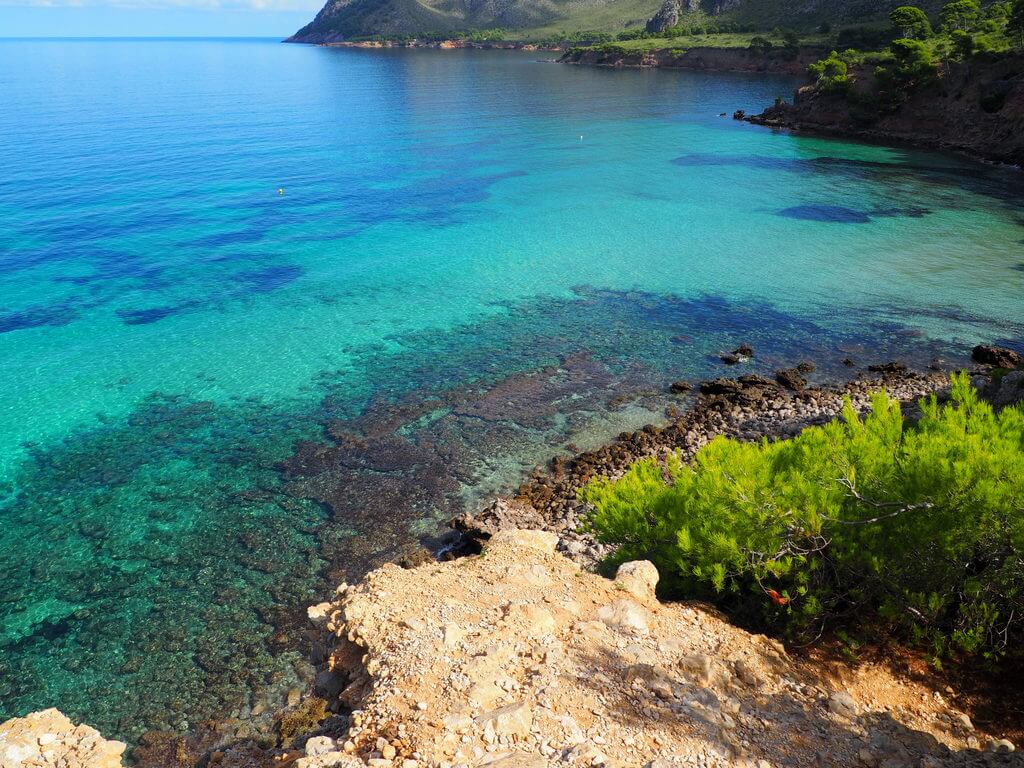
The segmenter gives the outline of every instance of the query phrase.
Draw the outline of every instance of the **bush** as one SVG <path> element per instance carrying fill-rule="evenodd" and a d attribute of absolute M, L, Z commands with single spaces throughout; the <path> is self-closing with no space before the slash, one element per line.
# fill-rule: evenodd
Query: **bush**
<path fill-rule="evenodd" d="M 1024 637 L 1024 410 L 1017 406 L 997 413 L 973 391 L 965 373 L 953 377 L 952 403 L 940 406 L 934 397 L 920 401 L 924 417 L 913 427 L 905 423 L 898 403 L 882 392 L 874 396 L 871 413 L 860 419 L 848 402 L 842 420 L 805 430 L 792 440 L 748 443 L 720 437 L 701 449 L 690 466 L 673 457 L 664 469 L 653 460 L 639 461 L 618 481 L 597 480 L 585 489 L 582 497 L 594 506 L 587 522 L 600 541 L 619 547 L 611 563 L 648 558 L 657 566 L 669 595 L 712 600 L 748 623 L 774 627 L 802 637 L 814 636 L 826 626 L 837 628 L 845 621 L 860 628 L 887 629 L 929 648 L 938 658 L 954 650 L 995 656 L 1020 647 Z"/>
<path fill-rule="evenodd" d="M 848 75 L 848 64 L 836 51 L 832 51 L 829 56 L 808 66 L 809 75 L 816 78 L 818 89 L 828 93 L 845 92 L 850 87 L 850 79 Z"/>

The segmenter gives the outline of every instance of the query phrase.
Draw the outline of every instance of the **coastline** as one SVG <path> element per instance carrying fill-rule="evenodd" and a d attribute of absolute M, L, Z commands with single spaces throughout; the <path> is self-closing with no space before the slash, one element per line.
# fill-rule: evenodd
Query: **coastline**
<path fill-rule="evenodd" d="M 500 530 L 529 528 L 553 532 L 560 537 L 558 550 L 587 568 L 593 566 L 609 551 L 579 527 L 584 521 L 586 507 L 577 494 L 594 477 L 619 477 L 636 460 L 652 456 L 662 460 L 678 449 L 684 461 L 690 461 L 699 449 L 719 435 L 749 441 L 782 439 L 793 436 L 805 427 L 826 423 L 839 415 L 848 396 L 859 414 L 870 408 L 870 394 L 883 388 L 907 407 L 929 394 L 941 395 L 948 388 L 949 374 L 945 371 L 916 372 L 896 362 L 871 367 L 882 370 L 870 371 L 841 385 L 792 389 L 757 374 L 710 380 L 697 384 L 698 400 L 689 408 L 663 425 L 648 425 L 639 430 L 620 434 L 616 439 L 595 450 L 580 452 L 569 458 L 554 456 L 545 468 L 537 468 L 511 496 L 497 498 L 478 513 L 453 518 L 452 527 L 465 538 L 452 548 L 458 551 L 471 551 Z M 985 371 L 974 367 L 971 372 L 981 386 Z"/>
<path fill-rule="evenodd" d="M 740 72 L 795 75 L 805 75 L 808 66 L 827 52 L 822 46 L 802 46 L 792 55 L 778 48 L 767 52 L 754 51 L 748 48 L 694 47 L 686 49 L 655 49 L 644 51 L 631 51 L 612 44 L 588 48 L 572 48 L 559 58 L 558 63 L 612 68 L 671 69 L 717 72 Z"/>
<path fill-rule="evenodd" d="M 877 99 L 875 77 L 863 67 L 853 70 L 854 81 L 849 94 L 821 92 L 815 85 L 805 85 L 797 90 L 791 103 L 781 102 L 769 107 L 757 115 L 737 115 L 742 119 L 757 125 L 828 137 L 848 138 L 952 152 L 986 162 L 1017 168 L 1024 166 L 1024 77 L 1021 73 L 1024 57 L 1011 55 L 991 59 L 957 63 L 943 62 L 936 82 L 917 87 L 890 110 L 873 111 L 865 106 Z"/>

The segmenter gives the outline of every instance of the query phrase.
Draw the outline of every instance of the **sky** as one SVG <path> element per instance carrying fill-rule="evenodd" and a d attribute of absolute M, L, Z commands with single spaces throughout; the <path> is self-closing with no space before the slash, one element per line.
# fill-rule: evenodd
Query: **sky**
<path fill-rule="evenodd" d="M 205 36 L 286 37 L 310 21 L 323 4 L 323 0 L 0 0 L 0 37 L 68 37 Z"/>

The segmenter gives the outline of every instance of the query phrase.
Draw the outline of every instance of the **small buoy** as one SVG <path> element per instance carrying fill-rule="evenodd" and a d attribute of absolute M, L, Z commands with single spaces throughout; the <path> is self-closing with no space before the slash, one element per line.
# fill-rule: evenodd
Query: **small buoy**
<path fill-rule="evenodd" d="M 278 188 L 277 191 L 278 195 L 284 195 L 284 188 Z"/>

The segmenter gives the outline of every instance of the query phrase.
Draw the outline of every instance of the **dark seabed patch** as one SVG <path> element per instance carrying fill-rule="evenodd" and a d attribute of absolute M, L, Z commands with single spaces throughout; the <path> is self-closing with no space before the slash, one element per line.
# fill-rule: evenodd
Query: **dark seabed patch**
<path fill-rule="evenodd" d="M 864 212 L 841 206 L 808 204 L 786 208 L 778 211 L 777 215 L 787 218 L 807 221 L 850 224 L 863 224 L 870 223 L 871 217 Z"/>
<path fill-rule="evenodd" d="M 74 308 L 62 303 L 52 305 L 31 307 L 18 311 L 0 314 L 0 334 L 33 328 L 46 327 L 58 327 L 67 325 L 76 319 L 78 315 Z"/>
<path fill-rule="evenodd" d="M 282 287 L 296 280 L 304 274 L 305 270 L 297 265 L 276 265 L 258 269 L 244 271 L 234 276 L 235 280 L 243 285 L 245 290 L 251 293 L 266 293 Z"/>

